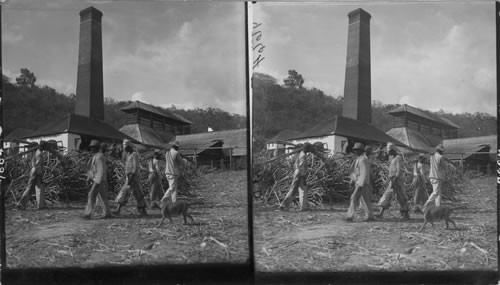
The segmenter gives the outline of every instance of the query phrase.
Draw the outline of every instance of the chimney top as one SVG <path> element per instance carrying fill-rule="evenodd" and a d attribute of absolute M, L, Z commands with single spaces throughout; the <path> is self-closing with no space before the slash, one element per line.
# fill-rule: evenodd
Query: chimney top
<path fill-rule="evenodd" d="M 84 9 L 80 11 L 79 15 L 80 15 L 82 21 L 85 19 L 90 18 L 98 20 L 100 20 L 103 15 L 103 13 L 99 10 L 95 8 L 92 6 L 89 7 Z"/>
<path fill-rule="evenodd" d="M 371 15 L 367 12 L 364 10 L 360 8 L 357 9 L 352 11 L 348 13 L 348 15 L 350 22 L 359 19 L 368 20 L 368 22 L 371 18 Z"/>

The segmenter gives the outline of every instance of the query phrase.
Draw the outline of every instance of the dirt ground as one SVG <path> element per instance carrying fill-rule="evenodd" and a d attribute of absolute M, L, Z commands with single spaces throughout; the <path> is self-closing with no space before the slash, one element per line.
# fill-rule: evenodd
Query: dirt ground
<path fill-rule="evenodd" d="M 465 205 L 465 208 L 455 210 L 452 217 L 457 224 L 458 229 L 445 229 L 444 221 L 435 222 L 434 228 L 429 225 L 421 233 L 417 232 L 423 223 L 423 214 L 411 214 L 411 220 L 406 222 L 399 221 L 399 209 L 394 208 L 384 215 L 384 219 L 373 222 L 361 222 L 364 217 L 363 210 L 359 210 L 354 222 L 347 222 L 343 220 L 348 208 L 348 203 L 322 207 L 299 213 L 295 207 L 288 212 L 276 211 L 277 207 L 271 207 L 260 204 L 254 205 L 255 263 L 257 272 L 298 271 L 373 271 L 460 270 L 497 270 L 497 206 L 495 177 L 485 177 L 472 180 L 468 183 L 458 203 L 444 203 L 458 206 Z"/>
<path fill-rule="evenodd" d="M 102 214 L 99 206 L 91 221 L 82 219 L 85 204 L 83 202 L 64 205 L 53 205 L 49 209 L 40 211 L 30 208 L 26 211 L 19 211 L 11 207 L 6 212 L 6 236 L 7 264 L 9 268 L 46 267 L 66 267 L 71 266 L 92 267 L 97 265 L 114 264 L 175 264 L 220 262 L 243 263 L 249 258 L 247 196 L 247 171 L 208 173 L 200 178 L 199 187 L 195 194 L 203 199 L 204 203 L 191 205 L 190 214 L 194 217 L 195 223 L 183 225 L 182 217 L 173 217 L 173 223 L 166 222 L 158 229 L 154 228 L 160 222 L 161 215 L 159 210 L 148 210 L 148 216 L 139 219 L 133 198 L 123 210 L 120 217 L 106 220 L 98 219 Z M 112 201 L 113 210 L 115 205 Z"/>

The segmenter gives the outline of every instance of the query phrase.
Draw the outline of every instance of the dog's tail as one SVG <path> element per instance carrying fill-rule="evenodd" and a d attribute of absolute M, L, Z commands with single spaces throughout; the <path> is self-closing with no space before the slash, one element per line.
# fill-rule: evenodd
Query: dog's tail
<path fill-rule="evenodd" d="M 197 199 L 192 201 L 188 201 L 189 206 L 190 205 L 197 204 L 202 204 L 204 203 L 204 199 L 203 198 L 199 198 Z"/>
<path fill-rule="evenodd" d="M 462 206 L 450 207 L 450 209 L 454 211 L 454 210 L 467 208 L 467 205 L 460 205 Z"/>

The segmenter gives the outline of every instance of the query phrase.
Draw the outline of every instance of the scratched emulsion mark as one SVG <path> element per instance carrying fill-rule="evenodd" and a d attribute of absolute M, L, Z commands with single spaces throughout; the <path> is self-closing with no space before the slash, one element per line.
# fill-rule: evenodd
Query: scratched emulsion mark
<path fill-rule="evenodd" d="M 253 64 L 253 69 L 254 69 L 259 66 L 259 65 L 264 59 L 263 53 L 265 48 L 264 44 L 262 42 L 262 38 L 263 34 L 261 29 L 262 23 L 258 23 L 254 22 L 253 24 L 252 35 L 252 41 L 253 59 L 254 57 Z"/>

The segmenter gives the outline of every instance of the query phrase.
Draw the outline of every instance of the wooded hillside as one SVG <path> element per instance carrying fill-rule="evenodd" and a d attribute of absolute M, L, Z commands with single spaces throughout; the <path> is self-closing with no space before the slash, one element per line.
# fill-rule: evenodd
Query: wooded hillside
<path fill-rule="evenodd" d="M 17 128 L 21 128 L 36 129 L 68 112 L 73 112 L 75 101 L 75 94 L 66 95 L 58 92 L 54 89 L 48 86 L 39 86 L 35 84 L 25 84 L 15 83 L 9 78 L 3 75 L 4 97 L 4 127 L 6 135 L 7 133 Z M 173 106 L 167 109 L 180 115 L 193 122 L 191 129 L 193 133 L 207 132 L 209 126 L 215 131 L 242 128 L 246 128 L 246 117 L 235 114 L 231 114 L 223 110 L 209 107 L 204 109 L 199 108 L 186 110 L 182 109 L 178 109 Z M 124 125 L 125 119 L 125 113 L 119 110 L 132 102 L 130 101 L 117 101 L 111 98 L 105 98 L 105 121 L 109 124 L 118 129 Z"/>
<path fill-rule="evenodd" d="M 256 149 L 260 149 L 266 141 L 274 136 L 282 130 L 287 129 L 302 131 L 336 115 L 342 115 L 343 96 L 334 97 L 326 95 L 323 91 L 315 88 L 309 89 L 302 86 L 290 84 L 290 76 L 295 76 L 296 72 L 289 73 L 289 77 L 283 80 L 284 84 L 280 84 L 277 79 L 263 73 L 254 73 L 252 78 L 253 98 L 253 137 Z M 497 122 L 495 117 L 485 113 L 468 113 L 452 114 L 442 110 L 438 112 L 430 112 L 450 120 L 461 127 L 458 134 L 459 137 L 467 137 L 497 134 L 496 126 Z M 388 112 L 396 108 L 400 104 L 384 104 L 375 100 L 372 104 L 372 124 L 385 132 L 392 128 L 392 117 Z"/>

